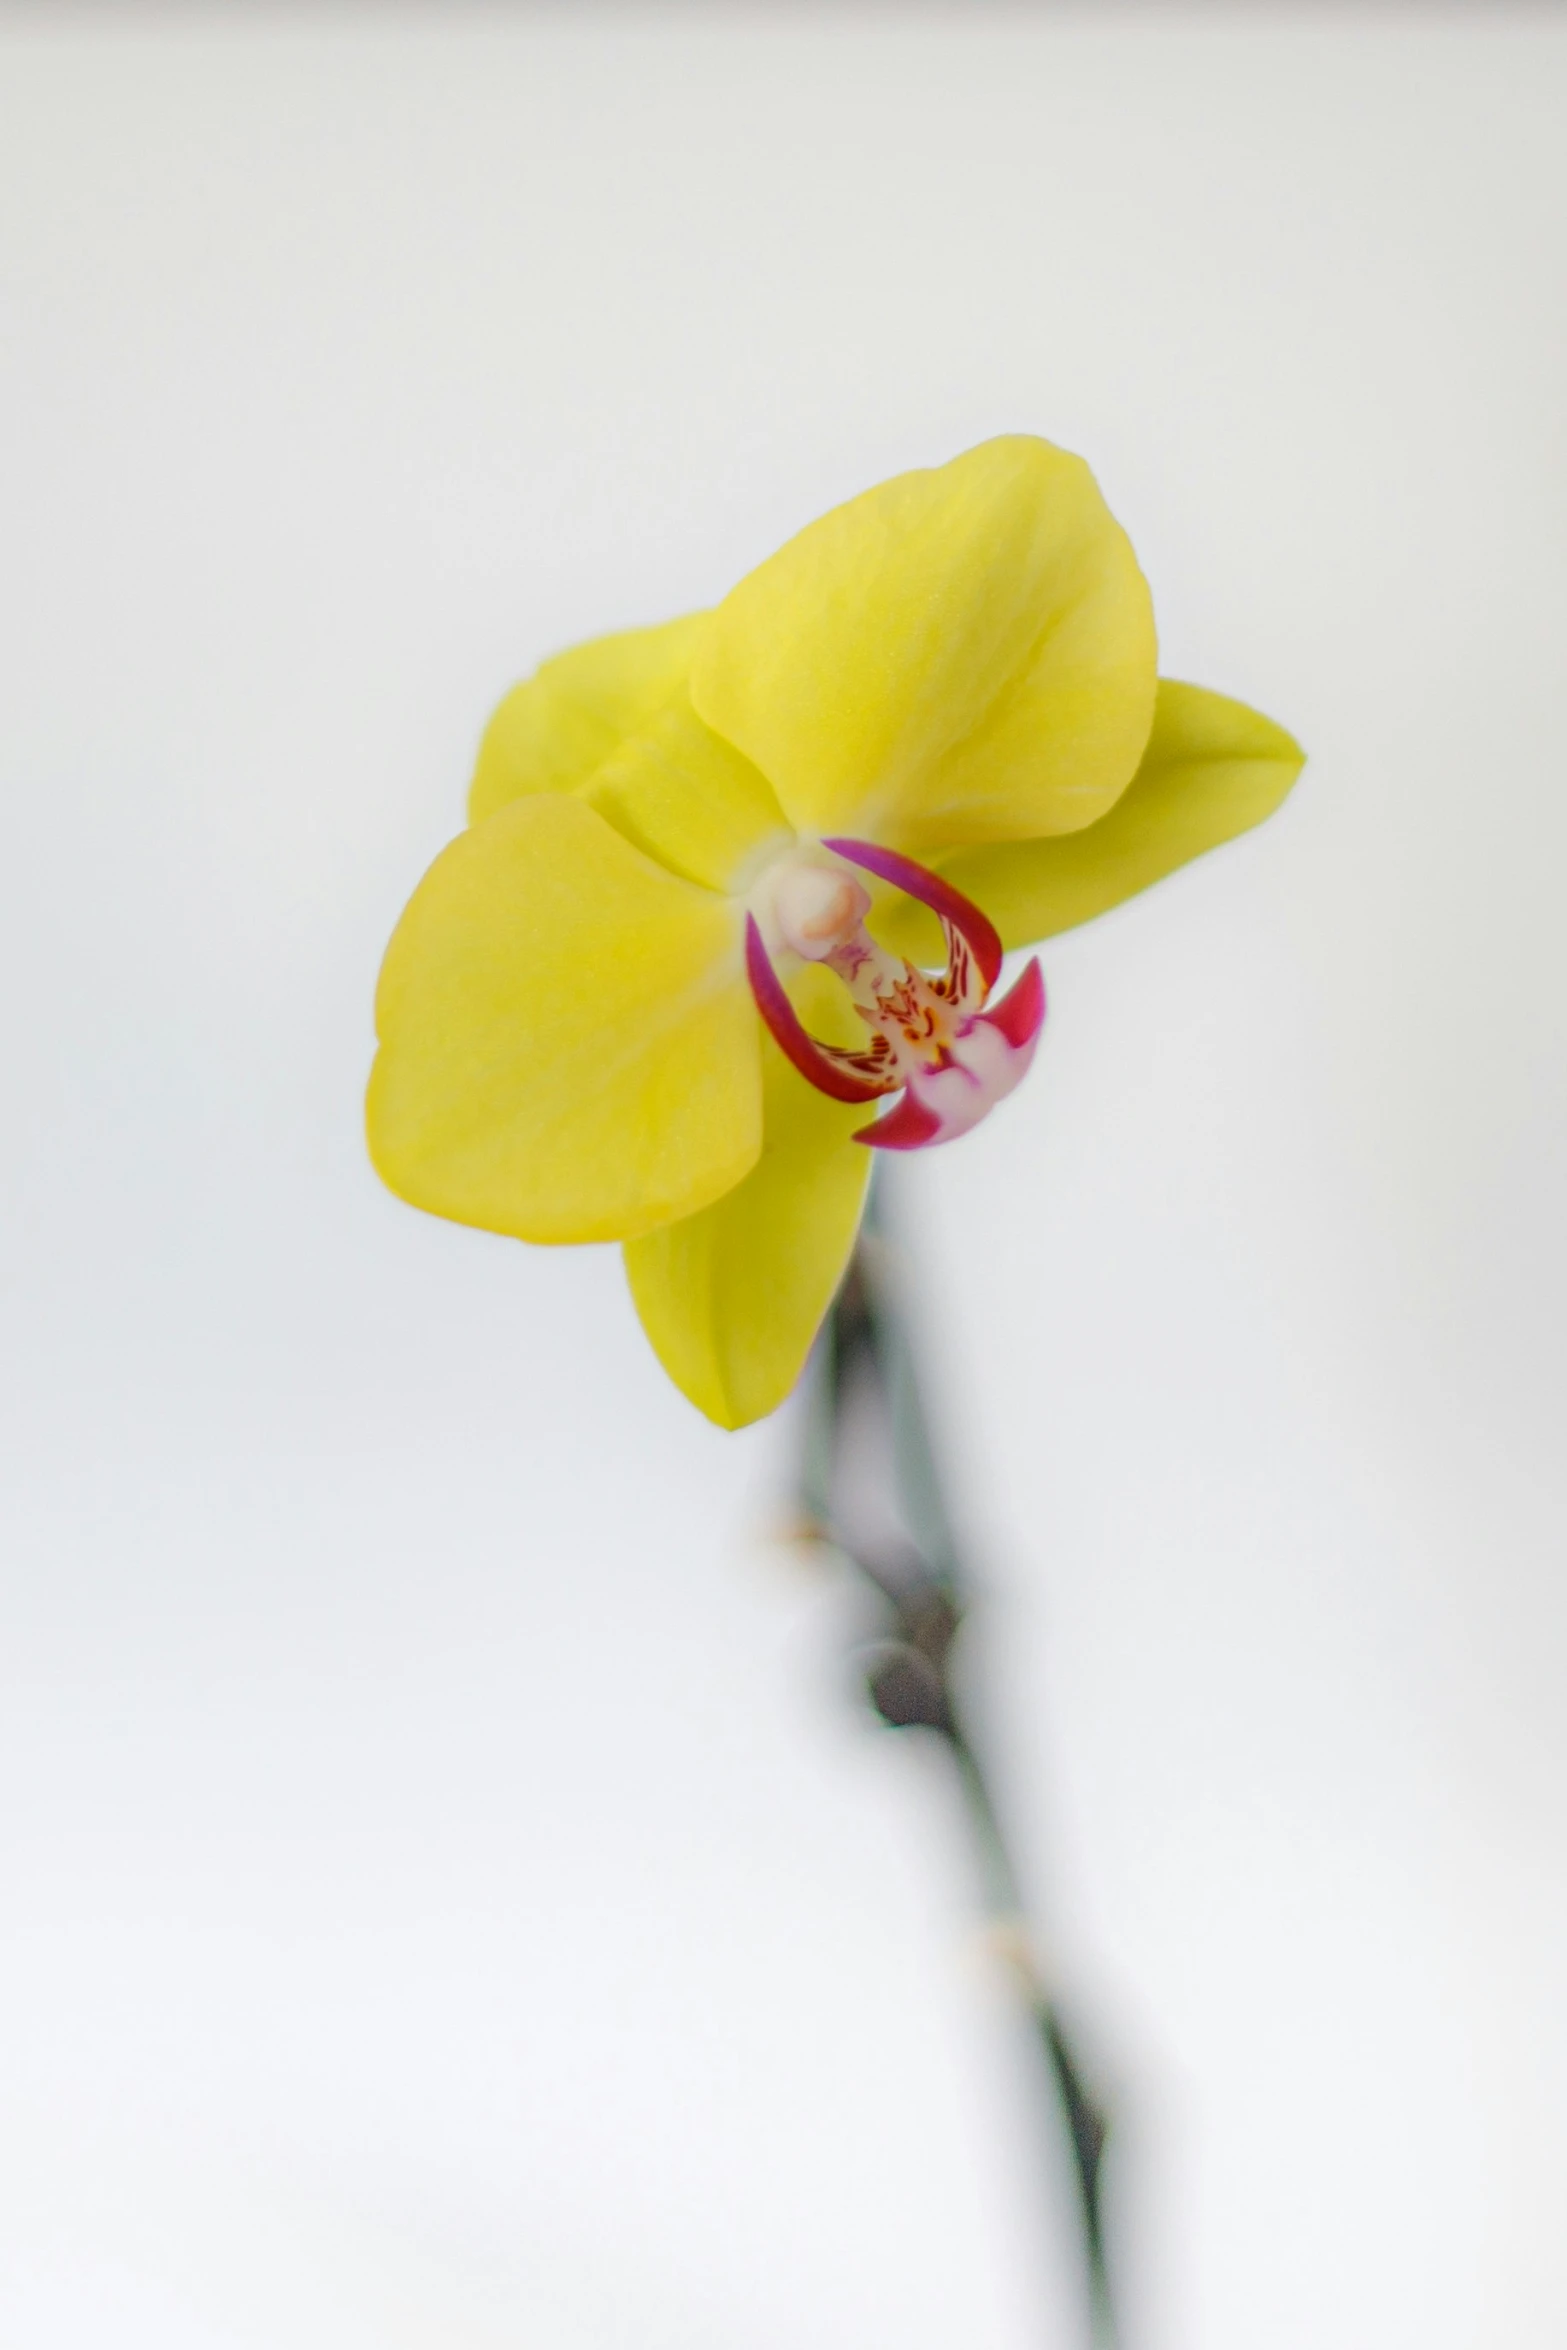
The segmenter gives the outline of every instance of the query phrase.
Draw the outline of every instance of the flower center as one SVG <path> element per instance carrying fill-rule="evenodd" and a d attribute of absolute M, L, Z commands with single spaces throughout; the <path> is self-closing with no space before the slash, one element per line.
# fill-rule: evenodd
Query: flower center
<path fill-rule="evenodd" d="M 946 969 L 933 975 L 880 947 L 864 926 L 871 896 L 853 874 L 806 853 L 781 863 L 758 892 L 769 929 L 792 954 L 835 971 L 868 1033 L 866 1046 L 847 1050 L 821 1043 L 806 1032 L 772 963 L 755 912 L 747 916 L 747 969 L 759 1010 L 779 1046 L 807 1079 L 834 1099 L 865 1102 L 902 1090 L 904 1101 L 854 1137 L 879 1147 L 911 1149 L 965 1133 L 1021 1080 L 1033 1056 L 1045 1007 L 1040 966 L 1032 960 L 1006 998 L 986 1009 L 1002 958 L 1001 940 L 984 914 L 949 884 L 914 861 L 870 843 L 835 838 L 821 844 L 834 857 L 875 875 L 932 908 L 940 918 L 947 948 Z"/>
<path fill-rule="evenodd" d="M 829 960 L 834 951 L 860 931 L 871 901 L 868 893 L 852 876 L 838 869 L 792 859 L 785 861 L 774 882 L 772 892 L 773 912 L 783 939 L 792 950 L 806 960 Z"/>

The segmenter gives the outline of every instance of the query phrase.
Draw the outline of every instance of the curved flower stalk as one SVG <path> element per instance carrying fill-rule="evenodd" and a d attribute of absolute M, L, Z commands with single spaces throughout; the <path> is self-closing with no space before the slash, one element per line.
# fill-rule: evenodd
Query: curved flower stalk
<path fill-rule="evenodd" d="M 374 1164 L 394 1192 L 429 1212 L 540 1243 L 622 1241 L 634 1301 L 659 1359 L 687 1396 L 720 1425 L 738 1427 L 772 1410 L 793 1385 L 850 1257 L 874 1148 L 927 1148 L 964 1134 L 1022 1079 L 1046 1008 L 1037 962 L 996 997 L 1002 955 L 1086 920 L 1267 816 L 1287 794 L 1304 760 L 1286 732 L 1236 701 L 1158 678 L 1150 594 L 1129 545 L 1082 461 L 1036 438 L 1011 435 L 875 488 L 810 525 L 705 614 L 600 639 L 552 659 L 502 702 L 482 741 L 465 831 L 435 860 L 397 926 L 381 974 L 367 1127 Z"/>

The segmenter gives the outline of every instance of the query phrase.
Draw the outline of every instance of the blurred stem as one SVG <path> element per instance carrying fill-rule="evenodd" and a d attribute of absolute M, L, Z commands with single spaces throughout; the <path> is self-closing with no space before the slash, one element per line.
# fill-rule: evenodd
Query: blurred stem
<path fill-rule="evenodd" d="M 952 1661 L 972 1589 L 962 1571 L 916 1376 L 909 1327 L 902 1301 L 903 1267 L 885 1227 L 883 1183 L 878 1180 L 864 1231 L 813 1358 L 799 1492 L 808 1530 L 826 1540 L 850 1562 L 875 1592 L 883 1627 L 866 1659 L 867 1693 L 884 1722 L 901 1730 L 922 1729 L 939 1737 L 952 1758 L 969 1824 L 991 1938 L 1018 1988 L 1041 2064 L 1054 2127 L 1065 2129 L 1070 2149 L 1083 2268 L 1086 2340 L 1094 2350 L 1116 2350 L 1117 2338 L 1102 2215 L 1101 2174 L 1109 2118 L 1087 2083 L 1035 1952 L 1017 1875 L 991 1784 L 953 1684 Z"/>

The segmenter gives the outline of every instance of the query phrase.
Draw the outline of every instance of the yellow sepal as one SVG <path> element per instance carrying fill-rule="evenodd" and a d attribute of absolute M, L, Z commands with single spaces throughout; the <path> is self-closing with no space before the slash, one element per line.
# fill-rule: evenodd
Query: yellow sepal
<path fill-rule="evenodd" d="M 712 889 L 728 890 L 742 886 L 769 854 L 788 846 L 793 834 L 765 778 L 737 749 L 702 723 L 682 688 L 647 724 L 621 742 L 580 789 L 580 796 L 628 839 L 671 870 Z"/>
<path fill-rule="evenodd" d="M 484 732 L 469 795 L 468 819 L 476 825 L 512 799 L 534 793 L 570 790 L 585 781 L 613 750 L 683 689 L 705 615 L 697 614 L 659 625 L 604 635 L 553 657 L 503 698 Z"/>
<path fill-rule="evenodd" d="M 865 1107 L 831 1102 L 802 1079 L 768 1037 L 763 1040 L 764 1136 L 761 1157 L 744 1182 L 703 1212 L 628 1243 L 624 1254 L 632 1295 L 648 1337 L 670 1377 L 696 1407 L 723 1428 L 739 1428 L 771 1412 L 791 1392 L 848 1262 L 863 1207 L 873 1154 L 849 1138 L 871 1115 Z M 807 968 L 791 989 L 809 1026 L 826 1040 L 855 1041 L 854 1017 L 825 973 Z"/>
<path fill-rule="evenodd" d="M 1106 815 L 1088 830 L 1068 836 L 958 851 L 939 860 L 943 874 L 985 909 L 1009 948 L 1032 944 L 1097 916 L 1205 852 L 1260 823 L 1283 802 L 1305 763 L 1305 752 L 1283 728 L 1240 702 L 1192 685 L 1161 679 L 1150 741 L 1132 784 Z M 919 960 L 940 953 L 934 922 L 906 901 L 888 903 L 878 922 L 892 944 Z"/>

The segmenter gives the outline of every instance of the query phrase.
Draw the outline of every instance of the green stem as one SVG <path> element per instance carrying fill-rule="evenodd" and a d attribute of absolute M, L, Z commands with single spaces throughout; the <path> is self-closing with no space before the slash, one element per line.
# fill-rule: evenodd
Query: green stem
<path fill-rule="evenodd" d="M 1033 1949 L 1020 1884 L 988 1774 L 965 1721 L 951 1671 L 972 1588 L 962 1570 L 919 1388 L 908 1324 L 899 1296 L 902 1270 L 875 1195 L 864 1233 L 817 1347 L 807 1399 L 799 1493 L 805 1517 L 859 1572 L 876 1593 L 883 1624 L 867 1660 L 868 1695 L 885 1722 L 901 1730 L 925 1729 L 941 1738 L 954 1764 L 970 1829 L 987 1918 L 1019 1990 L 1047 2082 L 1055 2126 L 1065 2130 L 1071 2154 L 1083 2272 L 1086 2338 L 1093 2350 L 1115 2350 L 1118 2342 L 1103 2221 L 1102 2170 L 1109 2119 L 1089 2086 Z"/>

